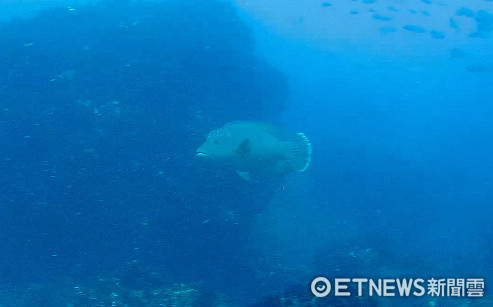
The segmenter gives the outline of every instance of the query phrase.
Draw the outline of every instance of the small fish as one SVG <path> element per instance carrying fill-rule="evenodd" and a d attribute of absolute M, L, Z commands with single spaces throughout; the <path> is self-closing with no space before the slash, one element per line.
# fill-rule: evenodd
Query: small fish
<path fill-rule="evenodd" d="M 449 26 L 454 29 L 459 29 L 459 26 L 456 21 L 452 18 L 450 18 L 449 21 Z"/>
<path fill-rule="evenodd" d="M 392 19 L 391 17 L 379 15 L 377 14 L 372 15 L 373 18 L 377 20 L 386 21 L 388 21 Z"/>
<path fill-rule="evenodd" d="M 383 27 L 381 28 L 380 29 L 380 33 L 383 35 L 387 35 L 385 34 L 396 32 L 397 30 L 396 28 L 392 27 Z"/>
<path fill-rule="evenodd" d="M 424 33 L 426 30 L 423 28 L 419 26 L 415 25 L 406 25 L 402 27 L 404 28 L 403 29 L 416 33 Z"/>
<path fill-rule="evenodd" d="M 433 31 L 430 31 L 430 34 L 432 38 L 439 39 L 443 39 L 445 38 L 445 34 L 443 32 L 435 30 L 431 30 Z"/>
<path fill-rule="evenodd" d="M 475 15 L 474 11 L 470 9 L 465 7 L 461 7 L 455 14 L 457 16 L 465 16 L 470 18 L 474 18 L 474 14 Z"/>
<path fill-rule="evenodd" d="M 476 64 L 472 64 L 466 67 L 466 68 L 469 72 L 480 73 L 489 73 L 493 72 L 493 64 L 487 63 L 488 64 L 482 63 L 478 63 Z"/>
<path fill-rule="evenodd" d="M 490 12 L 483 10 L 481 10 L 476 13 L 475 19 L 477 23 L 477 32 L 479 32 L 483 34 L 487 33 L 493 30 L 493 14 L 489 13 Z"/>
<path fill-rule="evenodd" d="M 202 160 L 211 160 L 231 167 L 237 172 L 239 176 L 248 181 L 263 176 L 281 176 L 294 171 L 302 172 L 306 170 L 310 164 L 312 151 L 310 142 L 306 136 L 302 133 L 296 134 L 289 138 L 285 138 L 278 128 L 269 124 L 243 121 L 244 122 L 234 122 L 227 124 L 223 127 L 210 132 L 206 140 L 196 151 L 196 157 Z"/>

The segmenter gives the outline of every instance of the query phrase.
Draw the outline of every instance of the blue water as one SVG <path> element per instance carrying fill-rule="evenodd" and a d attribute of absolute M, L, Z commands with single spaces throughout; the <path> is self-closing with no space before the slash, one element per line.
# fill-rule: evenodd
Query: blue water
<path fill-rule="evenodd" d="M 176 306 L 280 306 L 282 301 L 297 303 L 312 301 L 316 306 L 397 305 L 487 306 L 493 303 L 489 288 L 493 278 L 492 218 L 493 214 L 493 2 L 480 0 L 468 2 L 408 1 L 187 1 L 56 1 L 48 3 L 7 1 L 0 6 L 0 205 L 0 306 L 112 306 L 170 306 L 169 298 L 182 295 Z M 283 127 L 289 133 L 304 132 L 313 144 L 312 166 L 305 172 L 248 183 L 226 166 L 199 163 L 193 156 L 208 132 L 236 119 L 269 122 Z M 485 298 L 336 298 L 332 296 L 315 300 L 309 285 L 315 276 L 383 278 L 485 278 Z"/>

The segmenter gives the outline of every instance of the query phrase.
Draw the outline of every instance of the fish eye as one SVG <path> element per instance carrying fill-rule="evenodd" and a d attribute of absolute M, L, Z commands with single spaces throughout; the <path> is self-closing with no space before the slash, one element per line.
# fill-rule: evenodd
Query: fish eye
<path fill-rule="evenodd" d="M 215 144 L 219 144 L 219 142 L 216 138 L 213 142 Z"/>

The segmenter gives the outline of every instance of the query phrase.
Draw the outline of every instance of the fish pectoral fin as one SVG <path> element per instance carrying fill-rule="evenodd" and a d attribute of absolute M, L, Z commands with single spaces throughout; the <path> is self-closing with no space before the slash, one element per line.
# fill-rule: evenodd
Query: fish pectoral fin
<path fill-rule="evenodd" d="M 250 143 L 249 139 L 245 139 L 238 147 L 236 151 L 238 155 L 243 156 L 244 156 L 250 153 Z"/>
<path fill-rule="evenodd" d="M 236 171 L 238 175 L 242 178 L 247 181 L 251 181 L 252 180 L 250 174 L 250 172 L 248 171 L 238 171 L 240 170 Z"/>

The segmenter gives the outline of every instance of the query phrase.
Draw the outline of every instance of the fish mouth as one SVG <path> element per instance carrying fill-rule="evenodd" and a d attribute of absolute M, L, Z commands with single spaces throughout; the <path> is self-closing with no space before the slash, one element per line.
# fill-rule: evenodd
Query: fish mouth
<path fill-rule="evenodd" d="M 197 153 L 196 151 L 196 157 L 199 158 L 203 158 L 209 156 L 207 153 L 198 151 Z"/>

